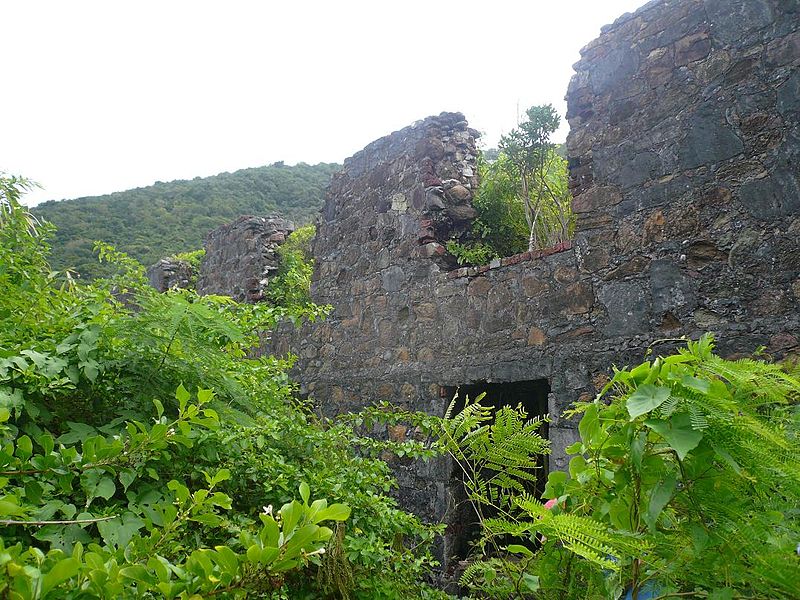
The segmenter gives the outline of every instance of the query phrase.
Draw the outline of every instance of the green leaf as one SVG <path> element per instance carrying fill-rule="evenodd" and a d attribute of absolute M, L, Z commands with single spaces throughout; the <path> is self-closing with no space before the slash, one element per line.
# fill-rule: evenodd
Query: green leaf
<path fill-rule="evenodd" d="M 70 431 L 59 436 L 58 441 L 59 443 L 67 445 L 74 444 L 85 440 L 97 434 L 97 430 L 88 424 L 69 421 L 67 423 Z"/>
<path fill-rule="evenodd" d="M 119 571 L 119 576 L 142 583 L 143 583 L 149 586 L 158 583 L 157 577 L 152 574 L 142 565 L 132 565 L 123 567 Z"/>
<path fill-rule="evenodd" d="M 296 557 L 303 550 L 311 551 L 315 549 L 312 544 L 316 540 L 316 536 L 319 529 L 318 525 L 309 524 L 296 530 L 284 547 L 284 557 L 288 559 Z"/>
<path fill-rule="evenodd" d="M 644 424 L 663 437 L 671 448 L 675 450 L 682 461 L 690 451 L 697 447 L 703 437 L 703 432 L 692 429 L 690 417 L 689 413 L 677 413 L 672 415 L 669 420 L 647 419 Z"/>
<path fill-rule="evenodd" d="M 237 556 L 228 546 L 216 546 L 215 549 L 218 554 L 218 562 L 224 569 L 224 571 L 231 575 L 236 575 L 238 571 L 238 567 L 239 561 Z"/>
<path fill-rule="evenodd" d="M 116 488 L 114 481 L 108 477 L 103 477 L 100 481 L 94 491 L 93 496 L 97 497 L 101 497 L 107 500 L 111 498 L 115 494 Z"/>
<path fill-rule="evenodd" d="M 523 554 L 526 558 L 530 558 L 533 556 L 533 552 L 528 548 L 524 546 L 516 544 L 513 544 L 508 546 L 507 550 L 511 553 L 516 554 Z"/>
<path fill-rule="evenodd" d="M 349 518 L 352 509 L 346 504 L 337 503 L 330 506 L 317 512 L 314 520 L 315 524 L 325 520 L 344 521 Z"/>
<path fill-rule="evenodd" d="M 630 447 L 630 451 L 631 459 L 637 472 L 641 472 L 642 468 L 642 461 L 646 445 L 647 435 L 645 431 L 639 431 L 632 441 Z"/>
<path fill-rule="evenodd" d="M 212 478 L 210 483 L 211 487 L 223 481 L 231 479 L 231 471 L 225 468 L 220 468 Z"/>
<path fill-rule="evenodd" d="M 300 495 L 305 505 L 307 506 L 310 495 L 310 489 L 307 483 L 301 482 L 299 489 Z"/>
<path fill-rule="evenodd" d="M 528 591 L 535 592 L 540 589 L 540 581 L 539 576 L 532 575 L 528 573 L 523 573 L 522 577 L 522 581 Z"/>
<path fill-rule="evenodd" d="M 598 408 L 596 404 L 592 404 L 585 412 L 579 424 L 579 432 L 585 445 L 591 446 L 597 443 L 599 435 L 601 431 L 600 423 L 598 415 Z"/>
<path fill-rule="evenodd" d="M 649 412 L 661 405 L 669 398 L 671 392 L 670 388 L 648 384 L 645 384 L 638 387 L 635 392 L 628 397 L 626 405 L 629 414 L 632 420 L 639 416 Z"/>
<path fill-rule="evenodd" d="M 261 518 L 263 526 L 259 536 L 264 546 L 277 547 L 278 543 L 280 530 L 278 525 L 274 518 L 270 515 L 261 514 Z"/>
<path fill-rule="evenodd" d="M 664 508 L 670 501 L 676 487 L 676 477 L 672 473 L 668 477 L 656 484 L 651 493 L 647 512 L 642 516 L 651 531 L 654 531 L 659 517 Z"/>
<path fill-rule="evenodd" d="M 282 527 L 284 534 L 289 534 L 294 528 L 299 521 L 302 515 L 303 509 L 302 505 L 296 501 L 291 502 L 283 505 L 280 510 L 280 514 L 282 519 Z"/>
<path fill-rule="evenodd" d="M 31 439 L 27 435 L 23 435 L 17 439 L 17 448 L 15 453 L 17 457 L 24 461 L 31 457 L 33 451 L 33 447 Z"/>
<path fill-rule="evenodd" d="M 124 514 L 120 517 L 107 521 L 101 521 L 97 523 L 97 528 L 105 543 L 112 548 L 123 547 L 127 546 L 130 541 L 137 532 L 145 526 L 145 522 L 130 511 Z"/>
<path fill-rule="evenodd" d="M 80 565 L 79 561 L 71 557 L 59 561 L 46 573 L 42 574 L 41 593 L 41 597 L 44 599 L 53 588 L 70 579 L 78 574 Z"/>
<path fill-rule="evenodd" d="M 179 402 L 179 410 L 181 413 L 184 411 L 187 404 L 191 396 L 182 383 L 178 387 L 176 391 L 175 397 Z"/>

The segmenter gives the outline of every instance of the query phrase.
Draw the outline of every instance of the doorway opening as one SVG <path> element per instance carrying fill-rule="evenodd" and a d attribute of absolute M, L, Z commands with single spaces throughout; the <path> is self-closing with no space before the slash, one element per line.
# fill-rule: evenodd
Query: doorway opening
<path fill-rule="evenodd" d="M 485 393 L 480 404 L 497 409 L 506 406 L 514 407 L 521 406 L 529 418 L 542 417 L 548 413 L 548 397 L 551 387 L 546 379 L 533 380 L 501 383 L 481 381 L 442 389 L 443 395 L 450 399 L 459 394 L 452 414 L 460 412 L 464 408 L 467 398 L 472 400 Z M 455 512 L 448 526 L 447 537 L 448 555 L 457 562 L 468 557 L 472 544 L 480 537 L 480 524 L 474 509 L 467 498 L 461 469 L 454 463 L 451 475 L 451 491 L 455 500 Z M 540 456 L 537 472 L 537 480 L 528 491 L 538 497 L 544 492 L 549 465 L 546 456 Z M 547 422 L 545 420 L 538 431 L 543 438 L 549 439 Z"/>

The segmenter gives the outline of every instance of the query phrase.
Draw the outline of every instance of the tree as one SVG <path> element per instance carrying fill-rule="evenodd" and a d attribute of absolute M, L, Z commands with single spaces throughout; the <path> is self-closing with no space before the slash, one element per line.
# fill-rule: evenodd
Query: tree
<path fill-rule="evenodd" d="M 556 144 L 550 141 L 550 136 L 559 128 L 560 118 L 551 104 L 531 107 L 526 111 L 527 119 L 509 134 L 501 138 L 500 150 L 508 159 L 507 167 L 516 181 L 516 196 L 523 206 L 525 217 L 529 230 L 528 249 L 532 250 L 539 246 L 545 247 L 569 239 L 574 227 L 566 175 L 566 161 L 556 153 Z"/>

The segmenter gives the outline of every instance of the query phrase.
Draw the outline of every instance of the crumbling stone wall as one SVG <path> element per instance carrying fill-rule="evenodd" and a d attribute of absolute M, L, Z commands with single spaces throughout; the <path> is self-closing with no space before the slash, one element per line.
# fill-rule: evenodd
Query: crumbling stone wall
<path fill-rule="evenodd" d="M 256 302 L 262 300 L 271 274 L 279 268 L 280 259 L 276 250 L 294 229 L 294 225 L 289 221 L 279 217 L 242 216 L 230 224 L 222 226 L 210 232 L 205 241 L 204 246 L 206 253 L 202 261 L 196 289 L 201 295 L 212 294 L 227 295 L 239 301 L 248 302 Z"/>
<path fill-rule="evenodd" d="M 685 0 L 678 2 L 652 2 L 632 15 L 624 15 L 584 49 L 568 93 L 571 133 L 568 142 L 575 210 L 578 214 L 577 257 L 580 271 L 590 277 L 604 310 L 597 323 L 605 335 L 695 334 L 706 329 L 724 331 L 722 342 L 746 350 L 762 344 L 777 352 L 796 344 L 793 327 L 800 285 L 797 279 L 800 194 L 800 125 L 800 2 L 783 0 Z"/>
<path fill-rule="evenodd" d="M 331 318 L 293 333 L 287 329 L 275 335 L 276 352 L 292 350 L 300 356 L 296 372 L 305 390 L 329 413 L 354 410 L 381 399 L 441 415 L 449 401 L 444 388 L 477 381 L 507 382 L 548 379 L 552 467 L 565 468 L 564 447 L 576 438 L 575 424 L 559 417 L 570 402 L 591 397 L 603 384 L 610 366 L 637 363 L 657 340 L 714 331 L 723 354 L 750 353 L 760 345 L 778 356 L 797 350 L 800 247 L 799 116 L 800 2 L 784 0 L 656 0 L 605 28 L 601 36 L 584 48 L 568 93 L 570 173 L 578 224 L 575 242 L 546 251 L 519 255 L 482 268 L 454 268 L 442 245 L 448 235 L 465 230 L 474 214 L 469 201 L 476 185 L 474 134 L 460 114 L 443 113 L 376 141 L 350 159 L 330 187 L 315 241 L 316 266 L 311 296 L 335 307 Z M 395 465 L 402 484 L 401 503 L 430 519 L 453 522 L 453 473 L 445 460 L 424 464 L 399 459 Z M 398 440 L 415 432 L 395 428 L 387 433 Z M 450 556 L 449 537 L 441 555 Z"/>
<path fill-rule="evenodd" d="M 174 288 L 179 288 L 183 289 L 191 287 L 195 278 L 195 273 L 192 265 L 185 261 L 168 258 L 164 258 L 149 267 L 146 273 L 150 284 L 160 292 L 164 292 Z"/>

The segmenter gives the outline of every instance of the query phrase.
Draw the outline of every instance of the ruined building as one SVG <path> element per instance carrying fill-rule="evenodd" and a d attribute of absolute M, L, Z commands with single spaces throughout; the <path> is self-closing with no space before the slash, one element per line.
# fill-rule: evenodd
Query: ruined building
<path fill-rule="evenodd" d="M 298 354 L 296 374 L 304 389 L 328 414 L 353 410 L 383 400 L 441 416 L 457 386 L 473 394 L 486 389 L 496 401 L 522 401 L 532 414 L 550 413 L 551 468 L 566 468 L 564 447 L 576 439 L 576 423 L 559 417 L 571 402 L 592 397 L 603 384 L 611 366 L 638 363 L 657 340 L 715 332 L 721 354 L 749 353 L 761 346 L 778 357 L 798 349 L 800 287 L 800 3 L 796 0 L 653 0 L 633 14 L 625 14 L 582 50 L 567 96 L 570 131 L 567 146 L 578 231 L 572 244 L 506 258 L 482 268 L 457 268 L 445 253 L 445 240 L 468 227 L 475 214 L 470 202 L 477 183 L 475 133 L 459 113 L 442 113 L 378 140 L 347 160 L 329 188 L 314 247 L 316 263 L 312 289 L 314 301 L 335 307 L 327 321 L 275 332 L 273 351 Z M 431 519 L 455 522 L 453 473 L 446 460 L 423 463 L 396 461 L 403 505 Z M 447 537 L 444 557 L 456 550 L 459 535 L 455 527 Z M 398 439 L 411 433 L 395 427 L 390 434 Z"/>

